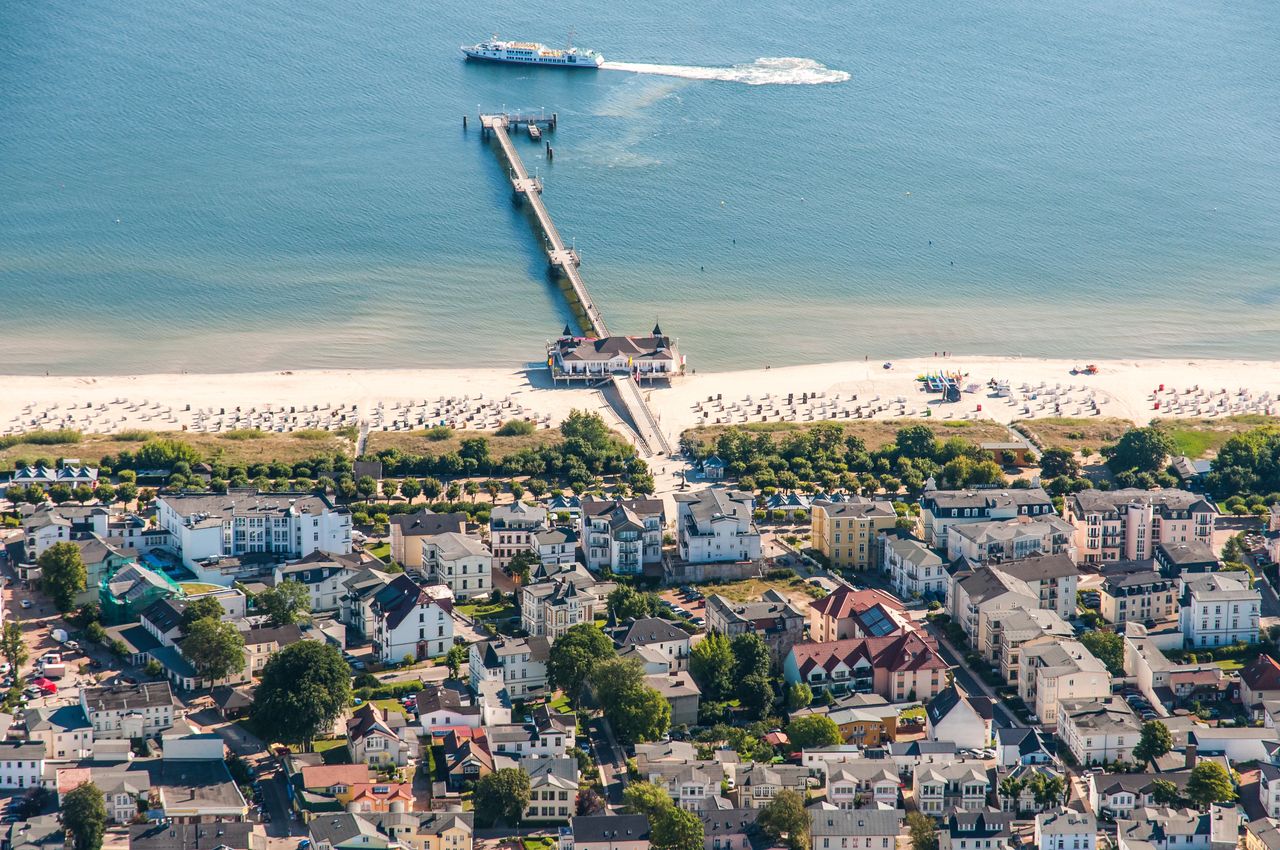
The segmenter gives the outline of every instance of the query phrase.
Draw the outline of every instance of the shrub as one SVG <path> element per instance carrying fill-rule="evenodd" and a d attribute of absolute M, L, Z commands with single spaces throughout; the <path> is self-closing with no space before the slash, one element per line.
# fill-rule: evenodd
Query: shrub
<path fill-rule="evenodd" d="M 224 432 L 221 436 L 224 439 L 234 441 L 243 441 L 263 438 L 266 435 L 259 429 L 251 428 L 245 429 L 237 429 Z"/>
<path fill-rule="evenodd" d="M 83 436 L 79 431 L 68 429 L 60 429 L 58 430 L 37 430 L 0 438 L 0 449 L 9 448 L 13 446 L 22 444 L 39 445 L 59 445 L 79 443 Z M 48 466 L 52 464 L 44 464 Z"/>
<path fill-rule="evenodd" d="M 536 429 L 535 423 L 525 420 L 508 420 L 502 424 L 500 428 L 496 431 L 496 436 L 516 436 L 533 434 Z"/>
<path fill-rule="evenodd" d="M 434 441 L 443 441 L 449 439 L 453 434 L 453 429 L 447 426 L 440 425 L 427 429 L 424 436 L 429 440 Z"/>

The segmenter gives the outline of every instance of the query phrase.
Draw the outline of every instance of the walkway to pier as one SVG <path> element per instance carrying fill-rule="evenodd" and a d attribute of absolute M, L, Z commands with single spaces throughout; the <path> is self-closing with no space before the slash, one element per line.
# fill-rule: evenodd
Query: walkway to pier
<path fill-rule="evenodd" d="M 631 419 L 637 434 L 648 449 L 650 454 L 672 454 L 670 444 L 645 400 L 638 384 L 630 374 L 622 373 L 613 373 L 612 382 L 624 409 Z"/>
<path fill-rule="evenodd" d="M 554 128 L 555 117 L 549 118 L 500 114 L 482 114 L 481 119 L 482 133 L 487 132 L 497 140 L 510 174 L 513 189 L 518 197 L 527 201 L 532 210 L 542 232 L 545 250 L 552 268 L 564 275 L 571 285 L 570 301 L 576 312 L 583 331 L 597 337 L 607 337 L 609 333 L 602 314 L 594 303 L 579 270 L 580 259 L 573 249 L 566 246 L 541 198 L 542 183 L 539 178 L 530 176 L 509 135 L 509 128 L 523 124 L 545 124 Z"/>

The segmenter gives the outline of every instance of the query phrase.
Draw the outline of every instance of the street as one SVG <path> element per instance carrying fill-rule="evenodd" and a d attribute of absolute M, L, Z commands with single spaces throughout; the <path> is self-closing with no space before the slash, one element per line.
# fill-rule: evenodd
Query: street
<path fill-rule="evenodd" d="M 946 662 L 954 667 L 953 673 L 957 682 L 971 695 L 985 695 L 993 700 L 993 718 L 997 727 L 1021 728 L 1024 726 L 1004 704 L 992 689 L 964 663 L 963 654 L 950 644 L 941 629 L 930 623 L 925 626 L 930 635 L 937 639 L 939 653 Z"/>
<path fill-rule="evenodd" d="M 621 805 L 623 800 L 622 795 L 627 779 L 625 754 L 612 738 L 612 731 L 601 716 L 592 720 L 587 729 L 593 757 L 600 771 L 600 780 L 605 793 L 606 804 L 611 808 Z"/>

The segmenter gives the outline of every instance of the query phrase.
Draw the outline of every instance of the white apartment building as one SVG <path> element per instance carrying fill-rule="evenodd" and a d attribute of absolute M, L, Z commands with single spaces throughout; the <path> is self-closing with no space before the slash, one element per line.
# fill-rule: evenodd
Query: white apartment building
<path fill-rule="evenodd" d="M 358 556 L 333 556 L 317 550 L 301 560 L 288 564 L 275 566 L 273 573 L 274 585 L 290 580 L 298 582 L 307 588 L 309 595 L 309 611 L 314 612 L 336 611 L 340 609 L 345 591 L 344 583 L 360 571 Z"/>
<path fill-rule="evenodd" d="M 574 625 L 593 622 L 597 615 L 605 613 L 608 594 L 617 587 L 616 583 L 600 581 L 583 566 L 576 564 L 554 567 L 543 567 L 530 583 L 520 587 L 522 628 L 531 635 L 545 637 L 552 642 Z"/>
<path fill-rule="evenodd" d="M 1212 647 L 1229 645 L 1238 641 L 1248 644 L 1258 643 L 1261 597 L 1260 592 L 1230 575 L 1238 575 L 1247 578 L 1247 573 L 1210 573 L 1186 577 L 1180 619 L 1181 630 L 1187 647 Z"/>
<path fill-rule="evenodd" d="M 1044 726 L 1053 726 L 1059 722 L 1061 704 L 1107 698 L 1111 693 L 1111 677 L 1104 664 L 1094 656 L 1079 641 L 1045 637 L 1029 642 L 1021 647 L 1018 682 L 1019 695 L 1038 717 Z"/>
<path fill-rule="evenodd" d="M 445 599 L 428 587 L 419 586 L 409 575 L 401 573 L 374 595 L 371 605 L 373 650 L 382 662 L 398 661 L 408 656 L 421 660 L 443 656 L 453 644 L 453 618 L 448 606 L 448 590 L 440 589 L 445 595 Z"/>
<path fill-rule="evenodd" d="M 1075 561 L 1075 527 L 1065 520 L 1053 514 L 1043 514 L 1035 517 L 1021 516 L 1011 519 L 952 525 L 947 537 L 947 558 L 948 562 L 963 558 L 978 563 L 1021 559 L 1040 554 L 1063 554 Z"/>
<path fill-rule="evenodd" d="M 255 489 L 232 489 L 225 494 L 162 494 L 156 499 L 158 525 L 169 532 L 187 567 L 198 571 L 197 561 L 261 553 L 277 556 L 280 560 L 298 560 L 318 551 L 347 555 L 352 552 L 351 515 L 345 508 L 335 508 L 326 497 L 310 493 L 259 493 Z M 229 579 L 214 583 L 230 584 Z"/>
<path fill-rule="evenodd" d="M 493 590 L 492 572 L 494 559 L 487 546 L 477 538 L 453 532 L 442 533 L 421 538 L 421 563 L 423 571 L 430 580 L 439 582 L 448 586 L 457 600 L 465 600 L 489 594 Z"/>
<path fill-rule="evenodd" d="M 173 725 L 174 713 L 174 699 L 168 681 L 140 683 L 136 685 L 120 685 L 81 688 L 80 704 L 93 730 L 95 740 L 144 738 L 156 736 Z"/>
<path fill-rule="evenodd" d="M 677 493 L 677 540 L 680 558 L 691 563 L 713 563 L 758 560 L 761 556 L 761 537 L 753 519 L 754 498 L 749 493 L 713 487 L 695 494 Z"/>
<path fill-rule="evenodd" d="M 37 787 L 41 785 L 46 757 L 44 742 L 0 741 L 0 789 L 24 789 Z"/>
<path fill-rule="evenodd" d="M 666 523 L 664 504 L 662 499 L 598 500 L 587 498 L 581 501 L 581 545 L 586 557 L 588 567 L 597 571 L 607 566 L 613 573 L 635 575 L 642 573 L 645 566 L 661 564 L 663 531 Z"/>
<path fill-rule="evenodd" d="M 1138 743 L 1141 733 L 1141 723 L 1125 701 L 1108 697 L 1101 699 L 1063 703 L 1059 729 L 1059 736 L 1082 766 L 1088 766 L 1120 761 L 1132 761 L 1132 749 Z"/>
<path fill-rule="evenodd" d="M 948 583 L 945 565 L 940 555 L 914 538 L 898 534 L 886 533 L 881 535 L 882 569 L 888 573 L 895 592 L 903 599 L 936 598 L 945 597 Z"/>
<path fill-rule="evenodd" d="M 1079 560 L 1085 562 L 1125 560 L 1141 560 L 1152 558 L 1155 546 L 1160 543 L 1171 544 L 1196 541 L 1211 545 L 1217 514 L 1217 507 L 1203 496 L 1176 489 L 1147 490 L 1131 488 L 1110 491 L 1086 490 L 1067 496 L 1064 502 L 1064 517 L 1075 527 L 1075 543 Z"/>
<path fill-rule="evenodd" d="M 930 478 L 921 500 L 921 520 L 925 543 L 938 550 L 949 550 L 948 529 L 958 525 L 970 524 L 1021 517 L 1037 517 L 1054 514 L 1052 499 L 1042 488 L 1014 489 L 990 489 L 938 490 Z"/>
<path fill-rule="evenodd" d="M 469 672 L 471 685 L 474 692 L 479 693 L 484 682 L 494 682 L 506 689 L 511 699 L 524 699 L 545 690 L 547 679 L 546 665 L 550 652 L 550 643 L 545 637 L 503 638 L 471 644 L 469 659 Z"/>
<path fill-rule="evenodd" d="M 547 528 L 548 512 L 545 507 L 517 501 L 510 505 L 495 506 L 490 513 L 490 543 L 493 559 L 493 566 L 504 570 L 516 554 L 534 549 L 534 534 Z"/>
<path fill-rule="evenodd" d="M 1064 807 L 1052 811 L 1039 813 L 1035 818 L 1034 837 L 1036 850 L 1096 850 L 1098 827 L 1096 817 L 1090 813 L 1079 813 Z"/>

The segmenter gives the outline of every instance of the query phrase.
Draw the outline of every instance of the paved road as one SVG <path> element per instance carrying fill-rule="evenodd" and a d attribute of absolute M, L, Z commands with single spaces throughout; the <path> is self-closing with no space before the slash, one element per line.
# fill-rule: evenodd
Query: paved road
<path fill-rule="evenodd" d="M 278 766 L 271 766 L 258 775 L 261 787 L 263 810 L 271 815 L 271 821 L 263 826 L 269 836 L 280 838 L 294 835 L 301 836 L 306 834 L 305 828 L 299 823 L 292 821 L 283 772 Z"/>
<path fill-rule="evenodd" d="M 962 653 L 949 643 L 941 629 L 929 623 L 926 628 L 938 641 L 939 653 L 947 663 L 953 666 L 956 680 L 971 694 L 982 694 L 995 700 L 993 712 L 996 727 L 1023 728 L 1024 724 L 1001 702 L 999 696 L 976 674 L 965 664 Z"/>
<path fill-rule="evenodd" d="M 606 803 L 611 809 L 622 804 L 623 800 L 622 793 L 627 781 L 625 753 L 617 743 L 603 718 L 594 718 L 588 726 L 588 734 L 593 758 L 599 768 Z"/>

